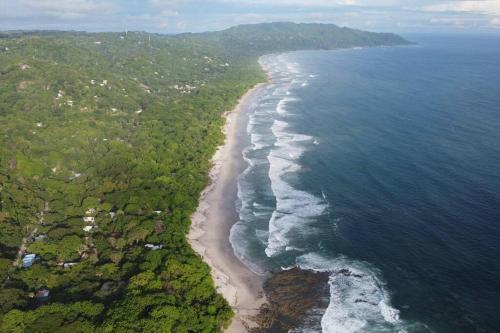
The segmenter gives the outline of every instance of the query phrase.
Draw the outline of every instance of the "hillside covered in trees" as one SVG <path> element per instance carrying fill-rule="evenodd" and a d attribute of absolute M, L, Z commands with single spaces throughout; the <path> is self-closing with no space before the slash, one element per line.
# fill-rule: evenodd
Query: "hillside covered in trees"
<path fill-rule="evenodd" d="M 207 183 L 211 157 L 222 140 L 223 112 L 231 109 L 246 90 L 266 78 L 256 62 L 258 56 L 268 53 L 302 49 L 329 49 L 358 46 L 397 45 L 407 43 L 397 35 L 369 33 L 330 25 L 275 23 L 231 28 L 225 31 L 171 36 L 143 33 L 7 32 L 0 35 L 0 332 L 219 332 L 232 318 L 232 309 L 215 290 L 208 267 L 190 248 L 185 237 L 200 193 Z"/>

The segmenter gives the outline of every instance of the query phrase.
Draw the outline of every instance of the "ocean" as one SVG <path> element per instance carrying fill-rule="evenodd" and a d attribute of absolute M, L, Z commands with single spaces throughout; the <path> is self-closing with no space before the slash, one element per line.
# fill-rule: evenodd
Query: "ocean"
<path fill-rule="evenodd" d="M 300 332 L 500 332 L 500 36 L 410 36 L 414 46 L 323 51 L 307 51 L 265 56 L 259 61 L 274 79 L 254 100 L 249 112 L 248 143 L 242 153 L 249 166 L 239 177 L 237 206 L 240 219 L 232 228 L 230 239 L 237 257 L 257 273 L 297 266 L 329 273 L 330 301 L 328 308 L 296 330 Z"/>

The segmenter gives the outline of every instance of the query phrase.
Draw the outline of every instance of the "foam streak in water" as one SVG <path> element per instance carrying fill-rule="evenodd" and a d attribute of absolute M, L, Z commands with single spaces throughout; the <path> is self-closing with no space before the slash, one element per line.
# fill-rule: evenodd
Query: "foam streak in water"
<path fill-rule="evenodd" d="M 291 133 L 287 131 L 287 123 L 279 120 L 275 120 L 271 130 L 276 138 L 275 148 L 272 149 L 268 157 L 269 163 L 269 177 L 271 181 L 271 187 L 276 199 L 276 209 L 273 213 L 269 223 L 269 236 L 268 245 L 266 249 L 266 254 L 270 257 L 277 255 L 286 250 L 289 243 L 289 233 L 302 233 L 307 232 L 307 225 L 324 212 L 326 208 L 323 200 L 307 192 L 296 189 L 286 181 L 284 180 L 284 176 L 290 173 L 294 173 L 300 170 L 300 165 L 296 162 L 304 152 L 303 143 L 311 140 L 314 138 L 304 135 Z"/>
<path fill-rule="evenodd" d="M 326 208 L 324 200 L 310 193 L 296 189 L 291 183 L 285 180 L 286 175 L 297 173 L 301 168 L 299 160 L 306 148 L 315 138 L 292 132 L 289 128 L 289 124 L 283 120 L 290 113 L 289 108 L 292 103 L 299 101 L 298 97 L 294 97 L 291 89 L 301 85 L 305 82 L 300 68 L 297 63 L 287 61 L 285 54 L 275 57 L 268 57 L 261 60 L 261 64 L 272 76 L 276 84 L 273 96 L 281 98 L 277 104 L 271 129 L 276 141 L 268 154 L 269 170 L 269 178 L 271 182 L 271 188 L 276 200 L 276 208 L 269 221 L 269 236 L 265 252 L 269 257 L 273 257 L 285 251 L 291 251 L 297 248 L 289 245 L 291 235 L 310 233 L 312 228 L 307 228 L 316 218 L 325 212 Z"/>

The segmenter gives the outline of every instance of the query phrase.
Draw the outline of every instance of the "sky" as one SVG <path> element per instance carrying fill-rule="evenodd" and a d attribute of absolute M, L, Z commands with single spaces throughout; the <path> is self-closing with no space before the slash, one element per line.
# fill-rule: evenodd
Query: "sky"
<path fill-rule="evenodd" d="M 280 21 L 334 23 L 338 25 L 367 30 L 404 33 L 479 33 L 483 32 L 500 34 L 500 0 L 349 0 L 158 0 L 0 0 L 0 30 L 68 30 L 95 31 L 145 31 L 163 33 L 196 32 L 211 30 L 219 30 L 239 24 Z"/>

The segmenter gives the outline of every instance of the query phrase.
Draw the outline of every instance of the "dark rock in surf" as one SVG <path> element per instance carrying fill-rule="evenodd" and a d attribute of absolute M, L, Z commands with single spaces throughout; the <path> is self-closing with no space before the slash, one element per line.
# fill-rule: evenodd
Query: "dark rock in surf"
<path fill-rule="evenodd" d="M 254 319 L 260 325 L 260 329 L 253 329 L 252 332 L 287 332 L 291 329 L 299 327 L 304 319 L 311 311 L 320 309 L 324 310 L 328 307 L 330 295 L 328 284 L 328 273 L 310 271 L 298 268 L 294 268 L 290 270 L 280 272 L 272 277 L 265 283 L 264 288 L 268 302 L 262 307 L 258 316 Z"/>

